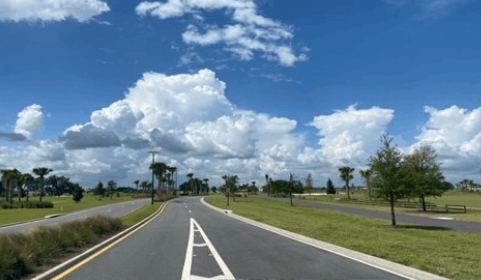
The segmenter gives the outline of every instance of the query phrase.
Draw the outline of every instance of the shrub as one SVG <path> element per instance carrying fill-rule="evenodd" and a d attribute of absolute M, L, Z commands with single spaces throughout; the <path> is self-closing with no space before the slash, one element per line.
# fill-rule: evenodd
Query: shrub
<path fill-rule="evenodd" d="M 27 275 L 35 271 L 36 267 L 54 263 L 72 248 L 80 248 L 95 242 L 98 237 L 104 234 L 117 231 L 123 228 L 121 219 L 107 217 L 97 216 L 85 219 L 85 220 L 66 223 L 54 228 L 50 228 L 40 227 L 27 234 L 16 234 L 0 235 L 0 279 L 10 280 L 23 278 Z"/>
<path fill-rule="evenodd" d="M 21 202 L 14 202 L 12 203 L 4 202 L 1 204 L 1 208 L 4 209 L 16 209 L 21 208 L 21 209 L 25 208 L 29 209 L 42 208 L 53 208 L 54 204 L 50 202 L 44 202 L 28 201 L 25 201 Z"/>

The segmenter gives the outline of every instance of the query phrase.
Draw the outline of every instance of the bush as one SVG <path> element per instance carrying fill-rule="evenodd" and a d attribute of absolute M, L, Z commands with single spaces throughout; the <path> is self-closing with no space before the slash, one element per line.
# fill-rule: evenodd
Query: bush
<path fill-rule="evenodd" d="M 0 208 L 5 209 L 16 209 L 20 208 L 22 209 L 26 208 L 28 209 L 47 208 L 53 208 L 54 204 L 50 202 L 25 201 L 21 201 L 23 202 L 15 202 L 11 203 L 5 202 L 2 203 Z"/>
<path fill-rule="evenodd" d="M 23 278 L 27 275 L 35 271 L 37 267 L 53 264 L 72 248 L 80 248 L 95 242 L 98 237 L 105 234 L 117 231 L 123 228 L 121 219 L 100 216 L 96 216 L 81 221 L 77 221 L 63 224 L 58 227 L 52 228 L 41 227 L 36 229 L 28 234 L 18 234 L 0 235 L 0 279 L 10 280 Z"/>

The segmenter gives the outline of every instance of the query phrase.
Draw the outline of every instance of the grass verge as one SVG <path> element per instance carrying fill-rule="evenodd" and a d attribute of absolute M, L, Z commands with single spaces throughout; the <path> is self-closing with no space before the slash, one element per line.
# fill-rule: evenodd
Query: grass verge
<path fill-rule="evenodd" d="M 163 202 L 156 202 L 152 205 L 150 204 L 142 207 L 133 212 L 126 215 L 121 218 L 123 224 L 129 227 L 136 224 L 149 216 L 159 209 L 162 206 Z"/>
<path fill-rule="evenodd" d="M 54 208 L 44 209 L 0 209 L 0 226 L 14 223 L 30 221 L 42 218 L 48 215 L 59 214 L 64 214 L 68 213 L 106 205 L 121 202 L 132 200 L 130 196 L 123 195 L 119 197 L 115 197 L 111 200 L 110 198 L 104 198 L 100 200 L 95 196 L 90 195 L 85 197 L 78 203 L 74 202 L 71 197 L 44 197 L 42 201 L 54 203 Z M 29 198 L 29 201 L 33 202 L 38 201 L 38 197 Z"/>
<path fill-rule="evenodd" d="M 85 249 L 99 243 L 114 234 L 143 220 L 159 209 L 163 203 L 157 202 L 152 205 L 147 205 L 136 210 L 128 214 L 121 218 L 113 218 L 102 216 L 94 216 L 81 221 L 77 221 L 63 224 L 56 228 L 51 228 L 39 227 L 32 232 L 27 234 L 10 234 L 4 235 L 0 234 L 0 280 L 15 280 L 20 279 L 33 273 L 39 273 L 48 269 L 62 262 L 62 260 L 81 249 Z"/>
<path fill-rule="evenodd" d="M 238 198 L 227 207 L 225 196 L 211 196 L 205 200 L 211 204 L 220 208 L 233 210 L 237 214 L 264 223 L 313 238 L 419 269 L 450 278 L 467 279 L 481 279 L 481 249 L 481 235 L 457 232 L 437 227 L 426 227 L 406 224 L 402 224 L 397 227 L 391 227 L 387 221 L 346 214 L 315 208 L 288 204 L 280 202 L 263 200 L 251 197 L 245 198 Z"/>

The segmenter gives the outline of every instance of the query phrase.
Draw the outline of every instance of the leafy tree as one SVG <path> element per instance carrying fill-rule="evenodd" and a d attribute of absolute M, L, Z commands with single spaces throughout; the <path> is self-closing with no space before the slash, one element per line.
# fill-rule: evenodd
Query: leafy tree
<path fill-rule="evenodd" d="M 334 195 L 336 194 L 336 190 L 333 183 L 331 179 L 329 178 L 326 184 L 326 193 L 330 195 Z"/>
<path fill-rule="evenodd" d="M 233 195 L 233 201 L 235 201 L 235 193 L 237 192 L 237 188 L 238 182 L 239 179 L 237 175 L 233 175 L 229 176 L 230 175 L 225 175 L 221 177 L 225 180 L 225 187 L 230 189 L 230 193 L 234 194 Z"/>
<path fill-rule="evenodd" d="M 212 187 L 211 190 L 213 193 L 217 193 L 217 187 Z"/>
<path fill-rule="evenodd" d="M 99 199 L 105 195 L 105 189 L 102 182 L 100 180 L 99 182 L 94 189 L 94 195 L 98 195 L 99 197 Z"/>
<path fill-rule="evenodd" d="M 26 174 L 22 174 L 21 181 L 22 181 L 24 190 L 26 194 L 26 201 L 28 201 L 29 197 L 29 191 L 32 187 L 34 183 L 34 179 L 32 175 L 28 173 L 24 173 Z"/>
<path fill-rule="evenodd" d="M 252 181 L 250 186 L 247 187 L 247 192 L 251 194 L 256 194 L 260 191 L 259 190 L 256 185 L 256 181 Z"/>
<path fill-rule="evenodd" d="M 265 174 L 266 183 L 266 187 L 268 195 L 269 197 L 270 195 L 270 190 L 269 181 L 270 183 L 269 179 L 269 175 L 267 174 Z"/>
<path fill-rule="evenodd" d="M 209 179 L 208 178 L 204 178 L 203 180 L 204 182 L 203 189 L 204 189 L 203 193 L 208 193 L 209 187 L 208 183 Z"/>
<path fill-rule="evenodd" d="M 350 198 L 350 194 L 349 183 L 353 178 L 353 176 L 354 168 L 347 166 L 339 168 L 340 175 L 341 181 L 342 179 L 345 183 L 345 186 L 348 197 L 349 200 Z"/>
<path fill-rule="evenodd" d="M 458 184 L 463 192 L 468 191 L 473 191 L 475 184 L 473 180 L 463 179 L 462 181 L 458 183 Z"/>
<path fill-rule="evenodd" d="M 39 201 L 41 202 L 44 195 L 45 178 L 44 180 L 45 175 L 47 175 L 51 172 L 53 172 L 53 170 L 45 167 L 41 167 L 39 168 L 35 168 L 31 171 L 36 175 L 39 176 L 40 180 L 40 197 Z"/>
<path fill-rule="evenodd" d="M 307 193 L 310 194 L 312 193 L 313 187 L 313 179 L 311 174 L 309 173 L 308 173 L 305 183 L 305 184 L 304 188 Z"/>
<path fill-rule="evenodd" d="M 372 172 L 370 169 L 366 169 L 368 170 L 360 170 L 360 174 L 362 178 L 364 178 L 366 182 L 366 186 L 368 190 L 368 196 L 371 201 L 372 196 L 371 195 L 371 191 L 370 180 Z"/>
<path fill-rule="evenodd" d="M 405 174 L 406 182 L 406 194 L 412 197 L 419 197 L 422 203 L 424 212 L 426 212 L 425 196 L 440 196 L 447 190 L 446 185 L 443 184 L 444 180 L 444 177 L 440 169 L 440 164 L 436 161 L 437 153 L 430 145 L 423 145 L 416 149 L 412 154 L 405 157 L 405 167 L 403 170 L 409 174 Z"/>
<path fill-rule="evenodd" d="M 83 192 L 84 194 L 84 189 L 79 185 L 77 184 L 74 190 L 72 199 L 77 203 L 81 201 L 81 199 L 84 197 Z"/>
<path fill-rule="evenodd" d="M 390 202 L 391 208 L 392 225 L 396 226 L 394 207 L 394 201 L 403 197 L 403 187 L 401 183 L 402 175 L 402 156 L 400 152 L 392 143 L 393 138 L 388 136 L 387 133 L 381 136 L 382 147 L 377 151 L 376 155 L 370 158 L 369 164 L 373 173 L 371 181 L 375 186 L 379 194 L 388 198 Z"/>
<path fill-rule="evenodd" d="M 109 195 L 112 201 L 113 197 L 113 193 L 114 194 L 117 187 L 117 183 L 115 181 L 111 180 L 107 183 L 107 195 Z"/>

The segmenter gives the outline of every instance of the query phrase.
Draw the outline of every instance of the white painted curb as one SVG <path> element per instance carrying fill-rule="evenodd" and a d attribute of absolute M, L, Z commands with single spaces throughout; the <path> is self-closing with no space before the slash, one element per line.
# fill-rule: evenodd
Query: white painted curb
<path fill-rule="evenodd" d="M 408 279 L 449 279 L 420 270 L 400 264 L 372 256 L 335 245 L 298 234 L 252 220 L 232 213 L 232 210 L 227 210 L 216 207 L 206 202 L 205 203 L 204 197 L 200 200 L 203 204 L 221 213 L 238 220 L 272 232 L 299 242 L 327 251 L 353 260 L 379 269 Z"/>

